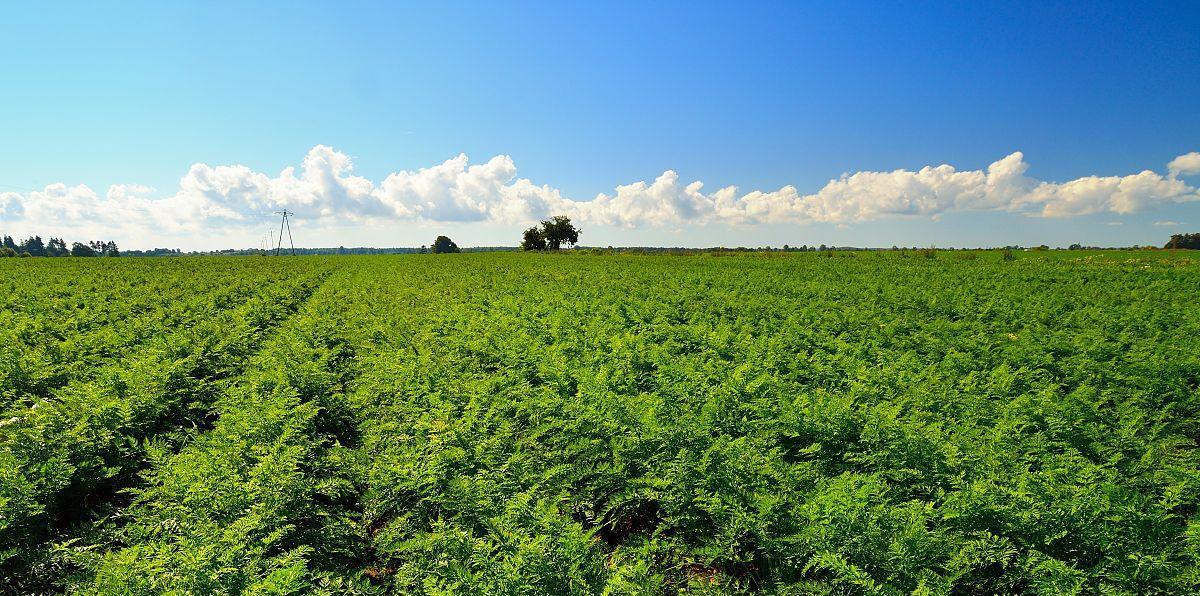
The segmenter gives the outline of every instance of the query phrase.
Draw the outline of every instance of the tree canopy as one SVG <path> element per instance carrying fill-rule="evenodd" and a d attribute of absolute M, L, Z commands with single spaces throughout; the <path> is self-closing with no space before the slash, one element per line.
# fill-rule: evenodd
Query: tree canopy
<path fill-rule="evenodd" d="M 551 219 L 541 222 L 542 231 L 546 239 L 547 247 L 551 250 L 558 250 L 563 244 L 574 245 L 578 242 L 580 231 L 574 226 L 569 218 L 565 216 L 556 216 Z"/>
<path fill-rule="evenodd" d="M 1171 249 L 1200 249 L 1200 233 L 1173 234 L 1164 248 Z"/>
<path fill-rule="evenodd" d="M 545 250 L 547 246 L 546 239 L 541 229 L 535 226 L 525 230 L 522 241 L 520 245 L 521 249 L 526 251 L 535 250 Z"/>
<path fill-rule="evenodd" d="M 440 234 L 435 240 L 431 248 L 432 253 L 458 253 L 462 250 L 448 237 Z"/>
<path fill-rule="evenodd" d="M 113 241 L 91 241 L 86 244 L 75 242 L 69 247 L 63 238 L 50 237 L 47 241 L 37 234 L 17 243 L 12 236 L 4 235 L 0 241 L 0 256 L 64 257 L 69 256 L 121 256 L 117 244 Z"/>
<path fill-rule="evenodd" d="M 575 227 L 567 216 L 556 216 L 550 219 L 540 222 L 539 226 L 525 230 L 521 244 L 522 250 L 559 250 L 564 244 L 572 246 L 576 245 L 581 231 Z"/>

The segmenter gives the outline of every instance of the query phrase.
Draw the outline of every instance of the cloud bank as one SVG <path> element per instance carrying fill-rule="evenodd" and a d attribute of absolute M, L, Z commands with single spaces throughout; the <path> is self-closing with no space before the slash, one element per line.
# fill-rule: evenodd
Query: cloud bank
<path fill-rule="evenodd" d="M 566 214 L 583 223 L 627 228 L 719 224 L 732 225 L 828 223 L 847 224 L 892 217 L 937 217 L 947 213 L 993 211 L 1053 218 L 1105 213 L 1128 214 L 1167 204 L 1200 200 L 1200 190 L 1183 179 L 1200 173 L 1200 151 L 1181 155 L 1168 163 L 1165 175 L 1148 170 L 1121 176 L 1088 176 L 1061 183 L 1036 180 L 1025 175 L 1029 167 L 1021 152 L 1014 152 L 982 170 L 960 170 L 946 164 L 916 170 L 868 171 L 840 175 L 812 194 L 804 194 L 791 185 L 770 191 L 743 191 L 731 185 L 707 193 L 700 181 L 685 183 L 670 169 L 652 181 L 620 185 L 589 200 L 572 200 L 553 187 L 517 177 L 514 160 L 503 155 L 472 165 L 465 153 L 428 168 L 392 173 L 377 183 L 354 174 L 352 161 L 346 154 L 321 144 L 309 150 L 299 168 L 287 167 L 275 177 L 238 165 L 193 164 L 170 195 L 137 184 L 115 184 L 103 196 L 84 185 L 51 184 L 40 191 L 0 193 L 0 223 L 18 222 L 26 229 L 57 230 L 74 226 L 134 233 L 139 229 L 181 234 L 215 228 L 234 229 L 258 224 L 271 212 L 286 208 L 311 225 L 348 225 L 394 221 L 479 222 L 520 225 L 556 214 Z"/>

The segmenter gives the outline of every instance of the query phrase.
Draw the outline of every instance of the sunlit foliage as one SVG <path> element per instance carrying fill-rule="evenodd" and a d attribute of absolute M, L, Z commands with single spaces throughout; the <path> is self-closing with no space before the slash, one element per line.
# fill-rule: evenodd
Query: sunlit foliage
<path fill-rule="evenodd" d="M 0 271 L 0 590 L 16 593 L 630 594 L 725 593 L 797 594 L 1196 593 L 1200 588 L 1200 306 L 1200 260 L 1181 252 L 981 252 L 968 259 L 940 251 L 925 259 L 892 252 L 661 256 L 507 253 L 379 257 L 3 260 Z"/>

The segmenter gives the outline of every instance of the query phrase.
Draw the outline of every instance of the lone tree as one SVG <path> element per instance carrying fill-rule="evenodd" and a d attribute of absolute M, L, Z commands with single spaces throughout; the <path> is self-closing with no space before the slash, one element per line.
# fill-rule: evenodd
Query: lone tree
<path fill-rule="evenodd" d="M 577 243 L 581 232 L 573 225 L 567 216 L 556 216 L 551 219 L 540 222 L 540 226 L 525 230 L 521 248 L 525 250 L 558 250 L 565 244 L 573 246 Z"/>
<path fill-rule="evenodd" d="M 524 231 L 523 239 L 520 246 L 524 251 L 537 250 L 542 250 L 546 249 L 547 245 L 546 239 L 542 231 L 537 227 L 532 227 Z"/>
<path fill-rule="evenodd" d="M 448 237 L 443 235 L 437 237 L 431 248 L 431 252 L 436 254 L 441 253 L 461 253 L 460 248 Z"/>
<path fill-rule="evenodd" d="M 1190 233 L 1186 234 L 1178 234 L 1172 235 L 1170 239 L 1164 248 L 1171 249 L 1200 249 L 1200 233 Z"/>
<path fill-rule="evenodd" d="M 551 220 L 541 221 L 542 231 L 546 239 L 547 248 L 551 250 L 559 250 L 564 243 L 573 246 L 577 244 L 580 232 L 571 222 L 569 218 L 565 216 L 555 216 Z"/>

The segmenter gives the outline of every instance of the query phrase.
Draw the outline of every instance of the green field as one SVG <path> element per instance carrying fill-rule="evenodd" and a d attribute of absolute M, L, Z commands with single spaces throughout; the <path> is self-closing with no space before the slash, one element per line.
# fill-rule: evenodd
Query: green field
<path fill-rule="evenodd" d="M 0 260 L 0 591 L 11 593 L 643 594 L 702 593 L 825 594 L 1200 593 L 1200 260 L 1185 252 L 1019 252 L 1009 261 L 999 252 L 885 252 L 669 255 L 509 253 L 354 257 Z"/>

